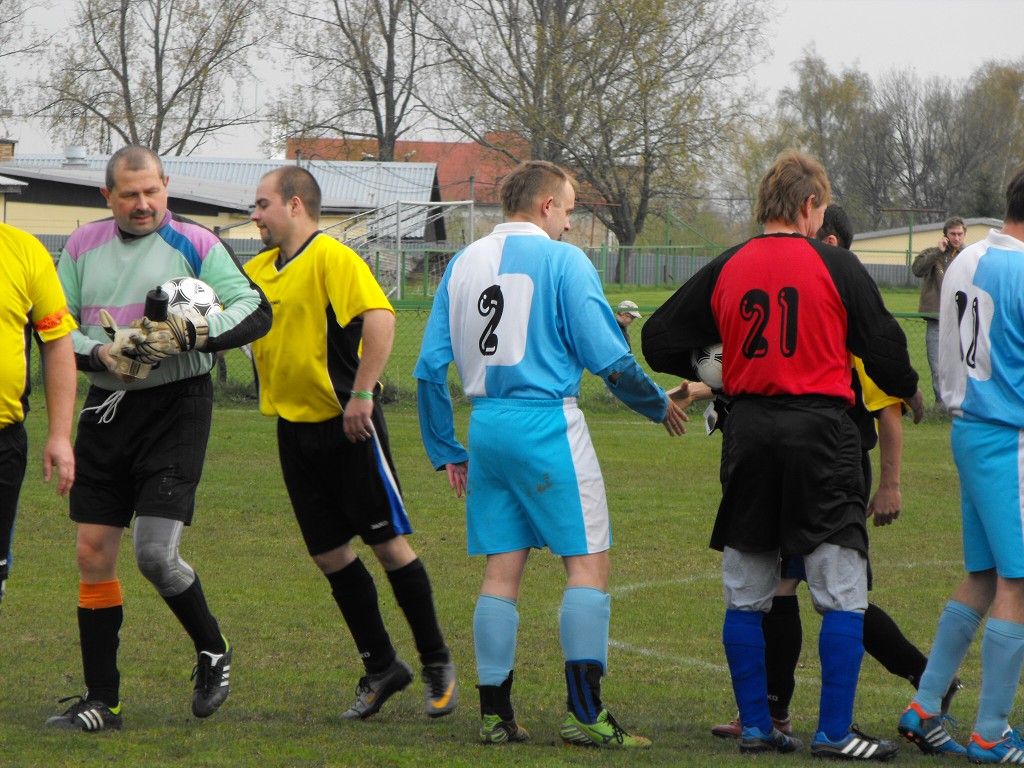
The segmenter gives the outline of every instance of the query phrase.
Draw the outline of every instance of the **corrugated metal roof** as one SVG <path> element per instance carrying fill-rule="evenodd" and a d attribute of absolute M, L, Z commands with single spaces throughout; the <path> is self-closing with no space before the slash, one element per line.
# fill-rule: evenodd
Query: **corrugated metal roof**
<path fill-rule="evenodd" d="M 400 163 L 325 161 L 315 160 L 305 164 L 321 186 L 324 208 L 348 210 L 372 209 L 399 201 L 430 202 L 433 198 L 437 169 L 436 163 Z M 169 191 L 171 196 L 247 211 L 252 207 L 254 190 L 264 173 L 293 163 L 287 160 L 245 159 L 227 159 L 203 157 L 162 157 L 166 175 L 170 176 Z M 5 172 L 30 177 L 98 187 L 104 185 L 103 175 L 110 155 L 87 155 L 76 165 L 68 164 L 62 155 L 22 155 L 1 166 Z"/>

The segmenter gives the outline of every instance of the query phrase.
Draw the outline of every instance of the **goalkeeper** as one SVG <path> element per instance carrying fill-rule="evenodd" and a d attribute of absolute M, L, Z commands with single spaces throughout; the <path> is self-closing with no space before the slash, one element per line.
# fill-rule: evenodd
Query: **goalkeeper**
<path fill-rule="evenodd" d="M 122 727 L 118 649 L 124 610 L 116 564 L 123 530 L 132 523 L 136 563 L 192 638 L 197 654 L 191 710 L 196 717 L 210 716 L 227 698 L 232 652 L 208 606 L 198 575 L 177 553 L 183 528 L 192 522 L 196 488 L 201 475 L 211 422 L 214 352 L 246 344 L 268 332 L 272 310 L 260 290 L 248 280 L 230 251 L 211 231 L 167 211 L 168 183 L 159 157 L 146 147 L 130 146 L 117 151 L 108 162 L 103 193 L 114 217 L 79 226 L 61 252 L 57 270 L 71 312 L 81 329 L 72 333 L 76 362 L 92 383 L 79 421 L 75 452 L 78 474 L 70 496 L 70 516 L 77 524 L 77 557 L 80 573 L 78 618 L 85 692 L 62 713 L 46 721 L 52 727 L 89 731 Z M 142 298 L 154 287 L 179 276 L 196 276 L 214 288 L 225 309 L 205 320 L 154 322 L 143 318 Z"/>

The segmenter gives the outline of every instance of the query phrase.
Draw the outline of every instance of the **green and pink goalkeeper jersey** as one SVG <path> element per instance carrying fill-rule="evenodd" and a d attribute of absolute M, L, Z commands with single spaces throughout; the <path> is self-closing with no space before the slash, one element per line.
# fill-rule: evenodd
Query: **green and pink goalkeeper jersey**
<path fill-rule="evenodd" d="M 143 389 L 207 373 L 212 368 L 216 351 L 237 347 L 263 335 L 270 326 L 270 308 L 260 290 L 246 276 L 230 250 L 214 233 L 198 224 L 167 212 L 159 229 L 142 237 L 125 236 L 112 217 L 78 227 L 66 243 L 56 268 L 68 302 L 68 309 L 80 325 L 73 335 L 76 359 L 93 384 L 105 389 Z M 225 311 L 208 316 L 209 338 L 205 350 L 169 357 L 152 370 L 147 378 L 125 383 L 105 370 L 96 370 L 90 360 L 93 349 L 109 341 L 99 321 L 100 308 L 106 308 L 120 328 L 143 316 L 146 293 L 170 279 L 185 276 L 196 277 L 214 288 Z"/>

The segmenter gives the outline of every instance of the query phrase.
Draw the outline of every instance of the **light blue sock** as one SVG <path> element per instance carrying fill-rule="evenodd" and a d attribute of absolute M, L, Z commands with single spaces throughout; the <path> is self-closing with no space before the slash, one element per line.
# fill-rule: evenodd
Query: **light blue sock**
<path fill-rule="evenodd" d="M 824 613 L 819 638 L 819 652 L 822 679 L 820 695 L 818 731 L 824 733 L 829 740 L 837 742 L 845 738 L 851 727 L 857 682 L 864 652 L 863 643 L 863 613 L 848 611 L 831 611 Z"/>
<path fill-rule="evenodd" d="M 565 661 L 570 662 L 588 660 L 600 663 L 603 671 L 607 671 L 608 640 L 610 617 L 610 595 L 598 589 L 587 587 L 574 587 L 565 589 L 560 616 L 560 636 Z"/>
<path fill-rule="evenodd" d="M 744 611 L 727 608 L 723 626 L 723 642 L 741 722 L 745 728 L 756 727 L 765 733 L 770 733 L 773 727 L 768 707 L 765 656 L 765 643 L 762 628 L 763 613 L 758 611 Z"/>
<path fill-rule="evenodd" d="M 982 663 L 982 684 L 975 730 L 985 741 L 997 741 L 1009 727 L 1008 721 L 1024 663 L 1024 625 L 989 617 L 983 635 L 981 655 Z"/>
<path fill-rule="evenodd" d="M 489 595 L 481 594 L 478 598 L 475 609 L 473 627 L 478 676 L 480 685 L 500 686 L 507 678 L 514 665 L 519 617 L 516 606 L 516 601 Z"/>
<path fill-rule="evenodd" d="M 918 693 L 913 700 L 928 714 L 939 714 L 941 710 L 941 701 L 957 673 L 981 623 L 982 617 L 977 611 L 962 603 L 950 599 L 945 606 L 939 619 L 937 631 L 919 687 Z"/>

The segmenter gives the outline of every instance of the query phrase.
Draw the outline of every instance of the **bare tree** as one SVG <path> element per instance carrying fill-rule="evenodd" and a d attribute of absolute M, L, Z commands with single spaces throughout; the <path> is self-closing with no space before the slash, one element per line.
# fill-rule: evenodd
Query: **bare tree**
<path fill-rule="evenodd" d="M 696 168 L 708 159 L 729 125 L 742 115 L 741 103 L 729 87 L 743 73 L 762 38 L 763 3 L 728 0 L 471 0 L 431 13 L 432 33 L 447 53 L 448 71 L 429 101 L 434 115 L 470 138 L 522 160 L 513 148 L 526 146 L 530 157 L 571 165 L 584 185 L 583 199 L 598 202 L 594 214 L 613 231 L 622 245 L 632 245 L 644 227 L 652 199 L 666 199 L 692 189 Z M 522 142 L 496 142 L 491 136 L 522 136 Z"/>
<path fill-rule="evenodd" d="M 804 147 L 818 157 L 827 169 L 836 201 L 847 210 L 857 229 L 876 228 L 887 219 L 882 209 L 893 205 L 891 197 L 898 184 L 892 153 L 892 120 L 879 105 L 875 87 L 867 75 L 854 66 L 833 74 L 811 45 L 793 67 L 797 75 L 797 86 L 781 90 L 778 99 L 778 136 L 775 145 Z"/>
<path fill-rule="evenodd" d="M 42 48 L 46 41 L 29 26 L 26 21 L 27 6 L 24 0 L 0 0 L 0 78 L 0 121 L 12 115 L 16 109 L 15 99 L 19 96 L 19 86 L 10 75 L 16 68 L 18 60 L 27 55 L 36 53 Z"/>
<path fill-rule="evenodd" d="M 37 81 L 47 100 L 37 111 L 49 119 L 50 134 L 109 151 L 115 137 L 122 142 L 147 146 L 162 154 L 179 155 L 191 153 L 219 130 L 254 123 L 254 113 L 240 112 L 229 100 L 228 87 L 247 71 L 247 55 L 267 37 L 262 23 L 260 0 L 79 0 L 71 38 L 52 55 L 49 70 L 55 76 Z"/>
<path fill-rule="evenodd" d="M 422 23 L 419 5 L 412 0 L 315 0 L 300 10 L 283 8 L 289 21 L 284 45 L 297 62 L 296 80 L 303 86 L 280 93 L 270 109 L 277 140 L 295 137 L 341 136 L 375 141 L 379 161 L 394 161 L 396 140 L 415 126 L 423 109 L 414 96 L 418 82 L 429 68 L 420 28 Z"/>

